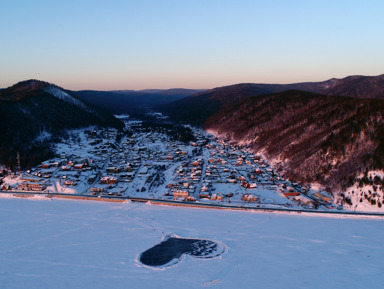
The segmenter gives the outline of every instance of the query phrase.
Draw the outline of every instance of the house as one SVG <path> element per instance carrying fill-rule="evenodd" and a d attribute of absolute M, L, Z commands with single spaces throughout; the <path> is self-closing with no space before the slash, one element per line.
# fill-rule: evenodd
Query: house
<path fill-rule="evenodd" d="M 117 184 L 118 181 L 117 178 L 110 176 L 104 176 L 106 177 L 102 177 L 100 181 L 103 184 Z"/>
<path fill-rule="evenodd" d="M 104 192 L 104 188 L 101 188 L 93 187 L 89 190 L 92 192 Z"/>
<path fill-rule="evenodd" d="M 319 193 L 320 192 L 315 192 L 314 194 L 316 198 L 323 202 L 327 203 L 331 203 L 331 199 L 323 194 Z"/>
<path fill-rule="evenodd" d="M 18 190 L 38 191 L 42 191 L 47 187 L 43 184 L 32 182 L 24 182 L 20 184 L 17 187 Z"/>
<path fill-rule="evenodd" d="M 302 195 L 300 195 L 293 198 L 298 202 L 299 202 L 305 205 L 309 205 L 312 206 L 313 204 L 312 200 Z"/>
<path fill-rule="evenodd" d="M 119 173 L 119 169 L 116 167 L 108 167 L 107 170 L 108 173 Z"/>
<path fill-rule="evenodd" d="M 283 193 L 285 197 L 293 197 L 298 196 L 301 194 L 298 192 L 285 192 Z"/>
<path fill-rule="evenodd" d="M 242 187 L 249 189 L 253 189 L 257 188 L 257 184 L 255 183 L 248 183 L 243 181 L 241 185 L 242 185 Z"/>
<path fill-rule="evenodd" d="M 12 190 L 11 189 L 11 188 L 10 184 L 2 184 L 0 189 L 4 191 Z"/>
<path fill-rule="evenodd" d="M 207 193 L 200 193 L 199 197 L 202 198 L 209 198 L 209 194 Z"/>
<path fill-rule="evenodd" d="M 223 199 L 223 195 L 220 193 L 215 193 L 217 194 L 213 194 L 211 197 L 211 200 L 218 200 L 219 201 Z"/>
<path fill-rule="evenodd" d="M 38 178 L 24 176 L 20 178 L 21 181 L 26 182 L 38 182 L 41 180 Z"/>
<path fill-rule="evenodd" d="M 69 186 L 74 186 L 75 184 L 76 183 L 72 180 L 66 180 L 64 183 L 64 185 Z"/>
<path fill-rule="evenodd" d="M 257 197 L 252 195 L 253 194 L 245 194 L 242 196 L 242 200 L 246 202 L 255 202 L 259 199 Z"/>
<path fill-rule="evenodd" d="M 51 168 L 52 164 L 48 163 L 42 163 L 42 167 L 43 169 L 47 169 Z"/>
<path fill-rule="evenodd" d="M 186 202 L 194 202 L 197 200 L 191 196 L 189 196 L 185 198 Z"/>
<path fill-rule="evenodd" d="M 84 164 L 75 164 L 74 167 L 74 169 L 78 170 L 82 170 L 84 168 Z"/>
<path fill-rule="evenodd" d="M 187 191 L 177 190 L 173 192 L 173 199 L 175 200 L 179 198 L 180 198 L 184 199 L 188 197 L 189 195 Z"/>

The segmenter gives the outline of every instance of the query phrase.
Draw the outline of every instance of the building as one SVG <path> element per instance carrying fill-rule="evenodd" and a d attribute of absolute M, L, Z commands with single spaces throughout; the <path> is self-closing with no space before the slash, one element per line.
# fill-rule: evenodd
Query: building
<path fill-rule="evenodd" d="M 220 201 L 223 200 L 223 195 L 220 193 L 216 193 L 218 194 L 213 194 L 210 199 L 212 200 L 216 200 Z"/>
<path fill-rule="evenodd" d="M 104 176 L 106 177 L 102 177 L 100 181 L 103 184 L 109 184 L 109 185 L 113 184 L 117 184 L 118 181 L 117 178 L 110 176 Z"/>
<path fill-rule="evenodd" d="M 1 186 L 1 190 L 2 190 L 6 191 L 11 190 L 11 186 L 8 184 L 2 184 Z"/>
<path fill-rule="evenodd" d="M 108 167 L 107 170 L 108 173 L 119 173 L 119 169 L 116 167 Z"/>
<path fill-rule="evenodd" d="M 331 199 L 323 194 L 318 192 L 315 192 L 314 194 L 316 198 L 322 202 L 329 203 L 331 203 Z"/>
<path fill-rule="evenodd" d="M 255 202 L 259 199 L 257 197 L 252 195 L 253 194 L 245 194 L 242 196 L 242 200 L 246 202 Z"/>
<path fill-rule="evenodd" d="M 75 181 L 73 180 L 66 180 L 64 183 L 64 185 L 69 186 L 74 186 L 75 185 Z"/>
<path fill-rule="evenodd" d="M 84 168 L 84 164 L 75 164 L 74 167 L 74 169 L 78 170 L 82 170 Z"/>
<path fill-rule="evenodd" d="M 184 199 L 188 197 L 189 195 L 187 191 L 177 190 L 173 192 L 173 199 L 175 200 L 179 198 Z"/>
<path fill-rule="evenodd" d="M 17 187 L 18 190 L 38 191 L 42 191 L 47 187 L 44 184 L 32 182 L 24 182 L 20 184 Z"/>
<path fill-rule="evenodd" d="M 298 192 L 285 192 L 283 193 L 285 197 L 293 197 L 298 196 L 301 194 Z"/>
<path fill-rule="evenodd" d="M 245 182 L 243 181 L 241 185 L 243 187 L 249 189 L 253 189 L 257 188 L 257 184 L 255 183 L 251 183 Z"/>

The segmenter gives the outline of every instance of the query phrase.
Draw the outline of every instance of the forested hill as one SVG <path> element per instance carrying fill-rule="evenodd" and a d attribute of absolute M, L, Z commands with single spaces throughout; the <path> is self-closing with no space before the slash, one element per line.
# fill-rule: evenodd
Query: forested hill
<path fill-rule="evenodd" d="M 160 110 L 170 116 L 173 120 L 185 122 L 199 126 L 203 126 L 207 118 L 221 110 L 232 106 L 249 97 L 258 95 L 276 93 L 291 90 L 299 90 L 318 93 L 326 95 L 348 96 L 356 98 L 384 99 L 384 74 L 377 76 L 351 76 L 340 79 L 333 78 L 325 81 L 317 82 L 307 82 L 287 84 L 244 83 L 215 88 L 201 92 L 165 105 L 159 106 Z"/>
<path fill-rule="evenodd" d="M 50 153 L 48 146 L 49 141 L 56 136 L 62 134 L 68 129 L 72 129 L 86 127 L 92 125 L 104 127 L 111 127 L 122 129 L 124 124 L 111 114 L 99 108 L 89 104 L 77 98 L 58 86 L 46 82 L 34 80 L 28 80 L 17 84 L 0 92 L 0 121 L 2 125 L 0 127 L 0 163 L 8 165 L 14 164 L 16 152 L 20 152 L 21 157 L 25 158 L 24 164 L 32 164 L 39 161 L 46 153 Z"/>
<path fill-rule="evenodd" d="M 369 169 L 384 169 L 384 100 L 374 99 L 358 99 L 350 97 L 332 96 L 321 95 L 308 92 L 291 90 L 279 93 L 251 97 L 208 118 L 205 128 L 234 142 L 247 145 L 255 151 L 263 153 L 275 166 L 282 173 L 291 179 L 307 183 L 317 182 L 327 187 L 331 190 L 340 190 L 353 182 L 357 175 Z"/>

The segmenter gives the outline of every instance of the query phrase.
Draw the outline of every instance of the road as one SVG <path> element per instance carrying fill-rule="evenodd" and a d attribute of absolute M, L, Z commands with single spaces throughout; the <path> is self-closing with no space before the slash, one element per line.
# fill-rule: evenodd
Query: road
<path fill-rule="evenodd" d="M 81 200 L 82 199 L 90 200 L 94 199 L 103 200 L 130 200 L 134 202 L 149 202 L 153 204 L 163 205 L 184 206 L 190 207 L 209 208 L 223 209 L 240 210 L 258 211 L 267 212 L 278 212 L 297 213 L 320 214 L 342 215 L 359 216 L 367 216 L 384 217 L 384 213 L 366 212 L 345 211 L 329 210 L 318 210 L 300 209 L 284 208 L 250 207 L 246 207 L 238 205 L 210 204 L 206 203 L 194 202 L 188 202 L 188 203 L 179 201 L 167 200 L 154 199 L 146 198 L 126 197 L 106 196 L 100 197 L 85 195 L 77 195 L 61 194 L 49 194 L 54 197 L 64 196 L 68 198 L 77 199 Z M 24 191 L 0 191 L 0 193 L 25 195 L 29 194 L 31 195 L 35 194 L 40 195 L 49 195 L 48 193 L 44 192 L 40 193 Z"/>
<path fill-rule="evenodd" d="M 201 177 L 199 182 L 196 186 L 196 188 L 194 193 L 194 197 L 197 201 L 199 199 L 200 195 L 200 193 L 202 186 L 203 179 L 205 178 L 205 175 L 207 167 L 209 155 L 209 153 L 208 149 L 204 148 L 203 151 L 204 158 L 203 156 L 204 161 L 202 167 Z"/>

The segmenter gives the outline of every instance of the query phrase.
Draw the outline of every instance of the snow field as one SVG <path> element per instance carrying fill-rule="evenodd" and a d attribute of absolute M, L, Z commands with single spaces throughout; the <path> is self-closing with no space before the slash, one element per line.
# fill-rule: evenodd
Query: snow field
<path fill-rule="evenodd" d="M 84 201 L 80 202 L 54 199 L 48 202 L 25 199 L 0 199 L 0 256 L 0 288 L 8 288 L 200 288 L 208 286 L 216 288 L 381 288 L 382 282 L 384 248 L 381 243 L 384 238 L 384 224 L 382 219 L 375 218 L 353 219 L 281 214 L 169 207 L 132 203 L 115 204 Z M 227 248 L 227 252 L 218 258 L 202 259 L 185 256 L 180 263 L 164 270 L 142 266 L 138 261 L 139 254 L 159 243 L 167 234 L 188 238 L 203 238 L 222 242 Z"/>

